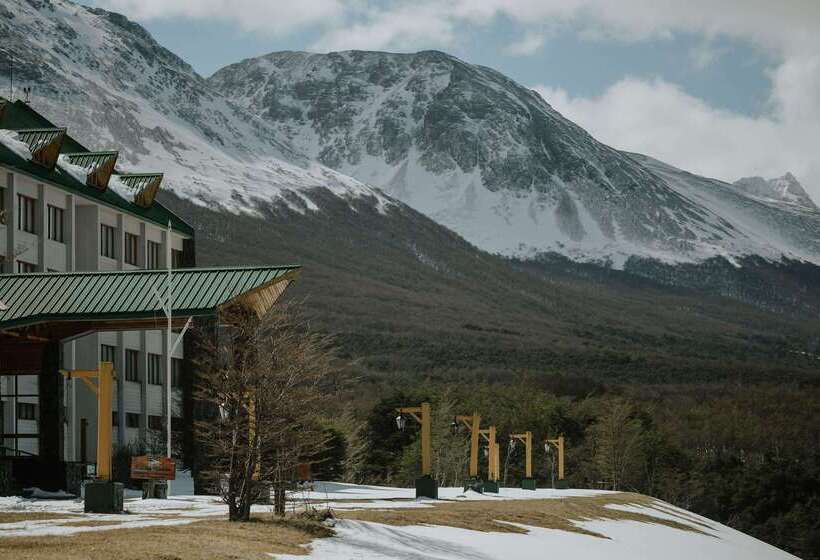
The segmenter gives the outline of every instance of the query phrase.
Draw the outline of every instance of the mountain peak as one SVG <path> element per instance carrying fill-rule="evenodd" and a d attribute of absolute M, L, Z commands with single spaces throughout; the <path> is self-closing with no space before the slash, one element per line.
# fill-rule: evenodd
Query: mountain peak
<path fill-rule="evenodd" d="M 776 201 L 799 207 L 803 207 L 810 210 L 817 210 L 818 208 L 798 180 L 791 172 L 787 172 L 783 176 L 771 179 L 756 176 L 741 178 L 732 184 L 743 192 L 752 196 Z"/>
<path fill-rule="evenodd" d="M 680 176 L 663 177 L 632 157 L 599 142 L 579 126 L 563 117 L 536 93 L 491 68 L 470 64 L 438 51 L 401 54 L 370 51 L 345 51 L 325 54 L 300 55 L 276 53 L 223 68 L 208 79 L 208 85 L 271 126 L 298 151 L 338 171 L 379 188 L 453 230 L 484 250 L 523 258 L 554 251 L 575 259 L 621 263 L 632 256 L 689 261 L 720 255 L 758 254 L 778 260 L 782 257 L 820 259 L 820 245 L 810 237 L 819 226 L 787 225 L 794 216 L 760 217 L 733 223 L 736 198 L 707 205 L 681 185 Z M 746 225 L 760 220 L 795 230 L 784 236 L 774 231 L 762 241 L 756 228 Z"/>

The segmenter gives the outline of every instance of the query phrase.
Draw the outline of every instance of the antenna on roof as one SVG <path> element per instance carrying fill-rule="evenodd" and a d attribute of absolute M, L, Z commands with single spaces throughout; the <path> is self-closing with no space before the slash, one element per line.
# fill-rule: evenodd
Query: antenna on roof
<path fill-rule="evenodd" d="M 31 100 L 31 92 L 32 90 L 31 86 L 26 86 L 23 88 L 24 96 L 24 103 L 29 104 Z"/>
<path fill-rule="evenodd" d="M 13 102 L 13 75 L 14 63 L 13 54 L 9 54 L 9 86 L 10 90 L 9 101 Z"/>

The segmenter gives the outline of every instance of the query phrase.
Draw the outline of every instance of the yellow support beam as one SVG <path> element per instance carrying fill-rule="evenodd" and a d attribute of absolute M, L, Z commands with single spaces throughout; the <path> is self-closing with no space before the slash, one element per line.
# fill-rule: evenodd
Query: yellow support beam
<path fill-rule="evenodd" d="M 431 475 L 432 469 L 431 461 L 432 463 L 431 420 L 431 404 L 426 402 L 417 407 L 404 407 L 395 409 L 400 414 L 407 414 L 413 417 L 421 426 L 421 439 L 422 471 L 422 475 Z"/>
<path fill-rule="evenodd" d="M 497 481 L 499 477 L 499 470 L 500 463 L 498 453 L 498 447 L 496 433 L 496 426 L 491 426 L 487 429 L 478 431 L 485 439 L 488 443 L 488 480 Z"/>
<path fill-rule="evenodd" d="M 532 431 L 528 431 L 520 434 L 510 434 L 511 439 L 516 439 L 525 444 L 525 474 L 526 478 L 532 478 Z"/>
<path fill-rule="evenodd" d="M 470 416 L 456 416 L 456 421 L 462 422 L 470 431 L 471 439 L 469 471 L 469 476 L 475 479 L 478 475 L 478 451 L 480 440 L 480 428 L 481 416 L 476 411 Z"/>
<path fill-rule="evenodd" d="M 558 454 L 558 479 L 562 481 L 565 477 L 565 449 L 564 438 L 561 434 L 557 439 L 547 440 L 546 439 L 546 443 L 553 445 L 556 447 Z"/>
<path fill-rule="evenodd" d="M 97 395 L 98 407 L 97 430 L 97 464 L 96 475 L 99 480 L 111 480 L 112 450 L 112 399 L 114 374 L 113 363 L 109 362 L 100 362 L 98 370 L 60 370 L 60 373 L 69 378 L 80 378 Z M 98 378 L 96 387 L 90 380 L 94 378 Z"/>

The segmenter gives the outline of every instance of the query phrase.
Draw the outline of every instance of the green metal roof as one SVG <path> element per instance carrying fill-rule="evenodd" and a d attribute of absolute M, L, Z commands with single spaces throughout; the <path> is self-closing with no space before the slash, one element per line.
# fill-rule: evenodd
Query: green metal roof
<path fill-rule="evenodd" d="M 149 207 L 143 207 L 122 197 L 111 189 L 102 190 L 78 181 L 68 173 L 55 166 L 51 171 L 29 160 L 23 159 L 0 142 L 0 164 L 14 168 L 37 179 L 48 181 L 71 192 L 121 210 L 164 227 L 170 222 L 174 230 L 187 235 L 194 236 L 194 228 L 159 202 L 155 202 Z M 10 102 L 1 98 L 5 110 L 0 112 L 0 128 L 18 131 L 37 129 L 56 129 L 53 124 L 22 101 Z M 92 152 L 69 135 L 64 135 L 60 154 L 70 154 L 75 157 L 80 153 L 100 153 Z"/>
<path fill-rule="evenodd" d="M 165 294 L 167 279 L 167 270 L 134 270 L 129 271 L 16 274 L 0 275 L 0 299 L 8 309 L 0 312 L 0 330 L 27 326 L 45 322 L 160 318 L 164 317 L 156 293 Z M 213 315 L 218 307 L 250 291 L 263 288 L 284 280 L 292 280 L 300 267 L 295 265 L 283 266 L 174 269 L 172 275 L 173 307 L 175 316 L 202 316 Z"/>

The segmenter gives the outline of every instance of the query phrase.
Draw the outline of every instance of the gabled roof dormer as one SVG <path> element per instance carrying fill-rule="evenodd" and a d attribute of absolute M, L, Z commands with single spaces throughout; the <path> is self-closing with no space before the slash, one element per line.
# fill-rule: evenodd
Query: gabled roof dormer
<path fill-rule="evenodd" d="M 109 181 L 114 170 L 118 155 L 118 151 L 99 151 L 97 152 L 86 152 L 64 153 L 63 156 L 70 164 L 81 167 L 87 170 L 86 184 L 104 191 L 108 187 Z"/>
<path fill-rule="evenodd" d="M 32 155 L 32 161 L 37 163 L 50 170 L 55 167 L 66 132 L 66 128 L 40 128 L 36 129 L 31 129 L 17 130 L 18 139 L 27 145 Z"/>
<path fill-rule="evenodd" d="M 134 173 L 132 174 L 124 174 L 116 176 L 120 182 L 124 184 L 133 195 L 133 202 L 138 205 L 146 208 L 152 205 L 159 190 L 163 177 L 163 173 Z"/>

